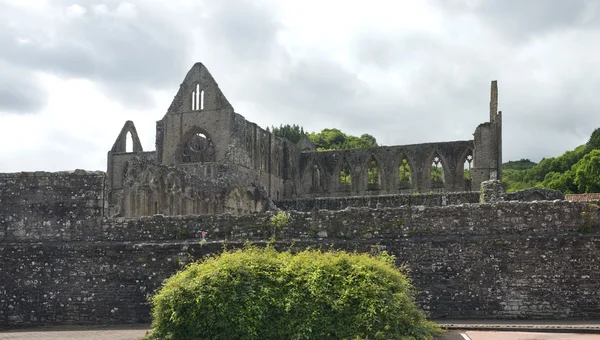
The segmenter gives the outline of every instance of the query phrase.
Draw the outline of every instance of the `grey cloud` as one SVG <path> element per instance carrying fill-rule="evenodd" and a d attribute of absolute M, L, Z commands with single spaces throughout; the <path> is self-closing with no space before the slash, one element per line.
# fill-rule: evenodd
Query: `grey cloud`
<path fill-rule="evenodd" d="M 206 12 L 198 24 L 207 40 L 213 43 L 205 48 L 212 48 L 219 45 L 225 45 L 228 53 L 235 55 L 242 61 L 248 62 L 255 60 L 268 61 L 264 58 L 269 58 L 276 41 L 277 31 L 283 27 L 276 19 L 275 15 L 266 3 L 254 1 L 232 0 L 223 0 L 221 1 L 206 1 L 203 8 Z"/>
<path fill-rule="evenodd" d="M 237 0 L 219 1 L 201 1 L 187 8 L 179 8 L 162 3 L 138 1 L 129 1 L 135 8 L 136 15 L 131 17 L 113 15 L 123 1 L 114 0 L 103 1 L 105 14 L 98 14 L 93 5 L 80 3 L 87 13 L 77 18 L 67 18 L 66 11 L 73 1 L 59 0 L 53 3 L 52 13 L 32 14 L 6 4 L 0 4 L 0 21 L 6 23 L 0 30 L 0 42 L 3 47 L 0 59 L 11 67 L 21 70 L 23 78 L 32 77 L 32 71 L 40 71 L 66 77 L 79 77 L 93 80 L 110 96 L 131 107 L 147 107 L 154 104 L 150 90 L 175 88 L 193 62 L 214 59 L 216 64 L 226 58 L 239 61 L 238 65 L 247 65 L 251 63 L 268 64 L 271 52 L 276 45 L 277 30 L 281 27 L 264 3 Z M 199 37 L 204 37 L 199 56 L 192 55 Z M 20 105 L 39 110 L 39 103 L 24 104 Z M 26 44 L 17 39 L 28 39 Z M 231 69 L 233 65 L 228 65 L 227 70 Z"/>
<path fill-rule="evenodd" d="M 16 22 L 12 25 L 5 24 L 0 31 L 0 38 L 3 48 L 0 58 L 9 68 L 16 68 L 22 71 L 22 78 L 32 77 L 32 71 L 39 71 L 62 76 L 86 78 L 96 81 L 112 95 L 122 100 L 127 105 L 146 105 L 151 103 L 150 89 L 162 89 L 168 87 L 180 80 L 180 75 L 186 68 L 190 58 L 191 41 L 181 26 L 176 24 L 161 6 L 140 2 L 136 6 L 136 15 L 132 17 L 122 17 L 111 15 L 110 11 L 115 11 L 119 2 L 105 2 L 109 14 L 97 14 L 91 7 L 86 7 L 87 12 L 80 18 L 67 18 L 64 13 L 67 3 L 53 9 L 49 19 L 43 15 L 20 12 L 0 4 L 0 17 L 5 23 Z M 39 26 L 30 29 L 30 22 L 38 22 Z M 26 43 L 17 41 L 26 38 Z M 54 32 L 51 36 L 46 32 Z"/>
<path fill-rule="evenodd" d="M 435 4 L 454 14 L 474 13 L 480 20 L 488 23 L 494 30 L 503 34 L 512 41 L 529 42 L 529 38 L 546 34 L 570 27 L 588 28 L 600 26 L 600 8 L 596 0 L 504 0 L 500 1 L 492 0 L 471 1 L 467 0 L 434 0 Z"/>
<path fill-rule="evenodd" d="M 598 24 L 598 13 L 588 13 L 595 10 L 592 4 L 589 0 L 571 0 L 567 1 L 559 0 L 533 0 L 525 1 L 521 0 L 493 1 L 483 1 L 477 11 L 485 15 L 495 27 L 499 30 L 507 33 L 514 38 L 545 33 L 571 26 L 587 25 Z"/>
<path fill-rule="evenodd" d="M 23 77 L 27 72 L 13 67 L 9 67 L 0 62 L 0 112 L 8 112 L 25 114 L 37 112 L 43 105 L 47 98 L 43 88 L 36 81 L 35 77 Z"/>

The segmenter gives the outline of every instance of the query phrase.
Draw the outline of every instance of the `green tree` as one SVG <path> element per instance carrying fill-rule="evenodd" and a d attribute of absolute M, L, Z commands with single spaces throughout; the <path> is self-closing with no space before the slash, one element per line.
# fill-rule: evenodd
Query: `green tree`
<path fill-rule="evenodd" d="M 600 128 L 596 128 L 591 135 L 589 140 L 586 145 L 590 148 L 593 149 L 600 149 Z"/>
<path fill-rule="evenodd" d="M 286 124 L 279 127 L 272 126 L 272 133 L 276 136 L 287 139 L 294 143 L 298 143 L 300 139 L 305 133 L 303 127 L 296 125 L 292 125 Z"/>
<path fill-rule="evenodd" d="M 575 177 L 574 181 L 578 188 L 579 192 L 583 192 L 588 193 L 592 192 L 596 193 L 600 192 L 600 150 L 593 150 L 580 161 L 575 168 Z"/>
<path fill-rule="evenodd" d="M 376 138 L 368 134 L 364 134 L 359 137 L 347 135 L 340 130 L 334 128 L 332 129 L 324 129 L 318 133 L 308 133 L 309 138 L 316 148 L 321 151 L 332 150 L 352 149 L 365 148 L 377 146 Z"/>

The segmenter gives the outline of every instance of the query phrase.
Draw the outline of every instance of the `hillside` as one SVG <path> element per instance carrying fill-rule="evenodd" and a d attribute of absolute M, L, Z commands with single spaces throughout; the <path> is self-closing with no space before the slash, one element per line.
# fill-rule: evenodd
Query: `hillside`
<path fill-rule="evenodd" d="M 586 144 L 578 146 L 574 150 L 566 151 L 562 156 L 542 159 L 538 165 L 527 159 L 522 159 L 518 161 L 511 161 L 503 164 L 503 182 L 507 191 L 510 192 L 532 187 L 540 187 L 559 190 L 564 193 L 583 193 L 600 192 L 600 128 L 594 131 Z"/>

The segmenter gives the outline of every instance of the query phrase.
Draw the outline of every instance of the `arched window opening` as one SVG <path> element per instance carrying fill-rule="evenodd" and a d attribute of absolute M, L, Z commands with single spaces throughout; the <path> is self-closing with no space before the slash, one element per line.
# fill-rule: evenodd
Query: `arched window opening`
<path fill-rule="evenodd" d="M 267 163 L 266 146 L 264 142 L 260 144 L 260 169 L 264 171 L 266 171 L 267 167 Z"/>
<path fill-rule="evenodd" d="M 350 166 L 346 163 L 344 163 L 340 170 L 339 183 L 343 186 L 350 186 L 352 182 L 351 175 Z"/>
<path fill-rule="evenodd" d="M 368 189 L 372 190 L 376 190 L 379 189 L 380 179 L 377 162 L 376 161 L 374 157 L 370 159 L 369 165 L 367 171 L 368 179 L 367 177 L 368 183 Z"/>
<path fill-rule="evenodd" d="M 204 105 L 204 91 L 200 91 L 200 85 L 198 84 L 197 83 L 195 88 L 192 92 L 191 101 L 192 99 L 192 111 L 201 110 L 203 109 Z"/>
<path fill-rule="evenodd" d="M 312 175 L 312 186 L 313 188 L 317 188 L 320 187 L 320 171 L 319 167 L 315 164 L 314 166 L 313 164 Z"/>
<path fill-rule="evenodd" d="M 466 156 L 464 162 L 463 175 L 465 187 L 465 191 L 471 191 L 472 177 L 471 170 L 473 159 L 473 155 L 472 150 L 469 150 L 469 151 Z"/>
<path fill-rule="evenodd" d="M 182 163 L 209 162 L 215 162 L 215 150 L 214 145 L 211 139 L 207 136 L 201 133 L 196 133 L 189 138 L 183 145 L 182 158 Z"/>
<path fill-rule="evenodd" d="M 125 152 L 129 153 L 133 152 L 133 139 L 132 135 L 130 131 L 128 131 L 126 135 L 125 142 Z"/>
<path fill-rule="evenodd" d="M 195 110 L 196 104 L 196 94 L 195 89 L 193 92 L 192 90 L 191 101 L 191 109 L 192 111 Z"/>
<path fill-rule="evenodd" d="M 279 150 L 276 147 L 273 152 L 273 171 L 275 176 L 281 176 L 281 163 Z"/>
<path fill-rule="evenodd" d="M 431 190 L 434 192 L 442 192 L 444 188 L 444 173 L 442 164 L 441 159 L 437 154 L 432 160 L 431 171 Z"/>
<path fill-rule="evenodd" d="M 277 161 L 276 166 L 277 176 L 281 177 L 282 175 L 281 166 L 281 162 L 278 158 Z"/>
<path fill-rule="evenodd" d="M 407 189 L 411 187 L 412 178 L 411 173 L 411 168 L 407 158 L 404 156 L 401 160 L 399 164 L 398 171 L 398 181 L 399 187 L 402 191 L 402 189 Z"/>

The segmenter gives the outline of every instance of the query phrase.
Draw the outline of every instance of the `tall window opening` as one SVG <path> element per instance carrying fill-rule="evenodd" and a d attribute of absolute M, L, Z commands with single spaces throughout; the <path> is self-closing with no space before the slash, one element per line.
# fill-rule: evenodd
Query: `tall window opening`
<path fill-rule="evenodd" d="M 368 169 L 367 170 L 367 174 L 368 188 L 372 190 L 377 189 L 379 189 L 380 180 L 380 176 L 377 163 L 374 157 L 372 157 L 369 163 Z"/>
<path fill-rule="evenodd" d="M 401 160 L 399 164 L 398 171 L 398 180 L 399 188 L 402 189 L 407 189 L 411 187 L 412 178 L 411 173 L 411 168 L 407 158 L 404 156 Z"/>
<path fill-rule="evenodd" d="M 351 172 L 348 163 L 344 162 L 340 170 L 339 183 L 343 186 L 350 186 L 352 181 L 351 176 Z"/>
<path fill-rule="evenodd" d="M 279 149 L 275 148 L 274 148 L 273 152 L 273 156 L 272 160 L 273 164 L 273 171 L 274 175 L 279 176 L 281 176 L 281 163 Z"/>
<path fill-rule="evenodd" d="M 203 110 L 204 108 L 204 91 L 200 89 L 200 85 L 198 84 L 197 83 L 195 88 L 192 92 L 191 101 L 192 99 L 192 110 L 194 111 L 199 110 Z"/>
<path fill-rule="evenodd" d="M 471 191 L 472 177 L 471 170 L 473 159 L 473 155 L 472 150 L 469 150 L 469 151 L 466 156 L 464 162 L 463 175 L 465 187 L 465 191 Z"/>
<path fill-rule="evenodd" d="M 132 135 L 130 131 L 128 131 L 126 135 L 125 141 L 126 145 L 125 146 L 125 152 L 129 152 L 127 153 L 133 152 L 133 140 Z"/>
<path fill-rule="evenodd" d="M 314 188 L 318 188 L 320 185 L 320 171 L 319 167 L 315 164 L 314 166 L 313 164 L 312 175 L 312 187 Z"/>
<path fill-rule="evenodd" d="M 215 162 L 215 150 L 214 145 L 212 141 L 209 137 L 202 133 L 197 133 L 193 135 L 184 143 L 182 153 L 182 163 L 207 162 Z"/>
<path fill-rule="evenodd" d="M 192 91 L 191 100 L 191 111 L 196 110 L 196 91 L 194 90 Z"/>
<path fill-rule="evenodd" d="M 260 169 L 264 171 L 268 170 L 267 169 L 267 163 L 266 146 L 264 142 L 262 142 L 260 146 Z"/>
<path fill-rule="evenodd" d="M 433 158 L 431 168 L 431 190 L 434 192 L 439 192 L 443 191 L 444 187 L 444 174 L 442 162 L 440 157 L 436 154 Z"/>

